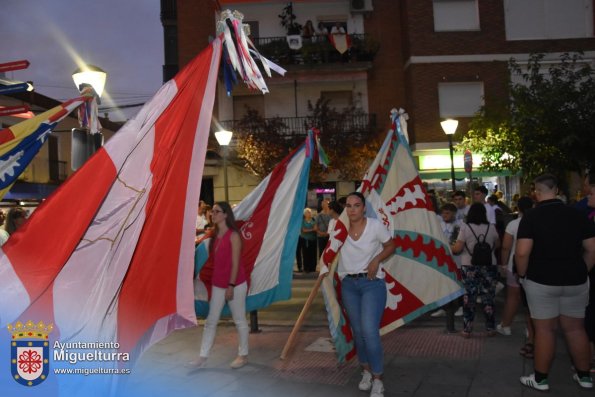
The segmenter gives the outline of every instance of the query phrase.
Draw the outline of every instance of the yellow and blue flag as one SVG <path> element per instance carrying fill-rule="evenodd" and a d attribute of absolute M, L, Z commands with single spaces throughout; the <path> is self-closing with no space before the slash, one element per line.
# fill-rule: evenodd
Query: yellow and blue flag
<path fill-rule="evenodd" d="M 48 134 L 55 128 L 57 124 L 71 112 L 83 103 L 91 98 L 88 97 L 79 97 L 63 103 L 37 116 L 7 128 L 0 130 L 0 200 L 8 192 L 19 176 L 30 163 L 47 139 Z"/>

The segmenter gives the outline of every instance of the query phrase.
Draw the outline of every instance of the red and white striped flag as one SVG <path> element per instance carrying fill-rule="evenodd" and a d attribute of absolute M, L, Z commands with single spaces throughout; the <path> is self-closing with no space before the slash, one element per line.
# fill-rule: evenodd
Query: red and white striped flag
<path fill-rule="evenodd" d="M 0 322 L 3 327 L 15 320 L 52 323 L 56 328 L 51 338 L 66 342 L 117 342 L 121 353 L 130 353 L 132 362 L 145 349 L 175 329 L 195 325 L 193 290 L 194 226 L 210 126 L 222 45 L 219 37 L 160 90 L 142 109 L 136 117 L 125 124 L 104 147 L 37 209 L 28 221 L 0 250 Z"/>

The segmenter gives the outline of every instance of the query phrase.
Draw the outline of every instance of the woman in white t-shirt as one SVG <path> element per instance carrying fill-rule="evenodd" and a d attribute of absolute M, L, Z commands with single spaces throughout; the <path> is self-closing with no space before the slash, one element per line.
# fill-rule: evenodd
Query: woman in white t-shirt
<path fill-rule="evenodd" d="M 359 361 L 363 369 L 362 378 L 359 384 L 359 389 L 365 391 L 371 390 L 371 397 L 379 397 L 383 396 L 384 389 L 382 381 L 383 367 L 383 350 L 380 339 L 380 324 L 386 303 L 387 294 L 382 263 L 394 253 L 395 247 L 391 234 L 385 225 L 377 219 L 365 217 L 365 198 L 359 191 L 348 194 L 345 210 L 349 219 L 349 234 L 342 247 L 337 272 L 341 279 L 342 303 L 348 317 L 353 333 L 355 345 Z"/>
<path fill-rule="evenodd" d="M 508 336 L 512 334 L 510 327 L 521 301 L 521 296 L 520 285 L 518 281 L 518 276 L 513 268 L 513 259 L 515 252 L 517 233 L 520 221 L 524 213 L 533 207 L 533 200 L 529 197 L 524 196 L 517 200 L 517 204 L 519 212 L 517 219 L 513 220 L 507 224 L 503 238 L 501 256 L 501 269 L 506 275 L 507 292 L 505 305 L 503 311 L 501 322 L 497 327 L 498 333 Z M 525 352 L 520 353 L 529 359 L 533 349 L 533 343 L 531 322 L 527 321 L 528 325 L 529 334 L 526 344 L 524 348 Z"/>
<path fill-rule="evenodd" d="M 500 247 L 500 242 L 495 225 L 488 222 L 485 205 L 481 203 L 474 203 L 470 207 L 467 217 L 467 223 L 462 224 L 456 243 L 451 247 L 454 254 L 461 253 L 461 271 L 465 287 L 463 310 L 463 319 L 464 329 L 461 335 L 468 339 L 471 335 L 475 313 L 476 298 L 479 296 L 484 307 L 484 313 L 486 320 L 485 326 L 488 336 L 496 335 L 495 312 L 495 289 L 497 281 L 497 264 L 494 252 Z M 471 262 L 473 250 L 479 239 L 483 242 L 485 235 L 485 241 L 491 246 L 491 264 L 484 266 L 474 266 Z"/>

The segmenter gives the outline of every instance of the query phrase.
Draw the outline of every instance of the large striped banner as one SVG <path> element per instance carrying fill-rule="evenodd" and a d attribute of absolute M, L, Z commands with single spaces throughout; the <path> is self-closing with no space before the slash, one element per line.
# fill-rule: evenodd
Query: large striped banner
<path fill-rule="evenodd" d="M 192 278 L 194 251 L 194 226 L 209 133 L 222 45 L 222 40 L 217 38 L 169 82 L 144 106 L 136 117 L 128 122 L 78 171 L 46 200 L 0 250 L 0 322 L 3 328 L 16 320 L 53 323 L 55 330 L 50 337 L 61 343 L 72 343 L 68 352 L 86 354 L 95 352 L 129 354 L 128 361 L 122 355 L 110 360 L 79 360 L 74 363 L 54 357 L 51 363 L 54 367 L 79 368 L 99 367 L 115 369 L 131 365 L 143 351 L 176 329 L 195 325 Z M 59 376 L 60 395 L 71 396 L 105 396 L 110 394 L 119 376 L 82 375 Z M 7 392 L 13 384 L 24 389 L 8 376 L 10 371 L 0 371 L 0 384 L 3 395 L 20 394 Z M 76 343 L 104 343 L 110 348 L 88 349 Z M 41 394 L 45 381 L 34 390 Z"/>
<path fill-rule="evenodd" d="M 276 166 L 272 172 L 245 198 L 234 209 L 234 214 L 242 233 L 243 244 L 242 258 L 247 269 L 247 274 L 251 274 L 246 306 L 247 312 L 265 307 L 276 301 L 289 299 L 291 295 L 291 283 L 298 238 L 301 227 L 308 186 L 310 164 L 313 157 L 324 157 L 315 131 L 311 131 L 303 144 Z M 207 262 L 208 254 L 208 239 L 197 246 L 195 261 L 195 303 L 197 315 L 206 317 L 208 313 L 208 304 L 210 293 L 211 261 Z M 230 313 L 226 305 L 224 312 Z"/>

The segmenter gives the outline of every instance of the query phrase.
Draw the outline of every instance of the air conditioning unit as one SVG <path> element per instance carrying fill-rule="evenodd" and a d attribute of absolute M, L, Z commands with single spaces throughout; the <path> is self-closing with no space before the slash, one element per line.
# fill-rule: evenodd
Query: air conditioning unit
<path fill-rule="evenodd" d="M 350 0 L 350 9 L 351 13 L 364 13 L 373 11 L 373 7 L 372 0 Z"/>

